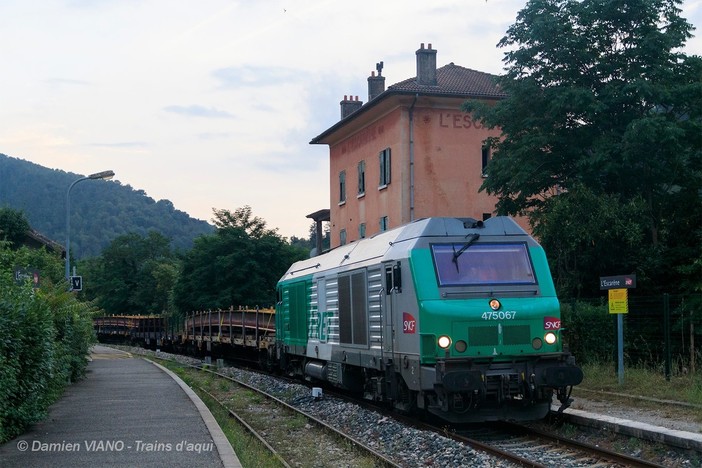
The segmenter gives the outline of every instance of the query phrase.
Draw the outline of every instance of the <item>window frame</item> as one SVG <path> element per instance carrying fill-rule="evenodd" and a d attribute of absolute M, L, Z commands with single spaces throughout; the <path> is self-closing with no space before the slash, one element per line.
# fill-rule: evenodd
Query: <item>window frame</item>
<path fill-rule="evenodd" d="M 464 264 L 460 264 L 460 269 L 453 264 L 452 259 L 446 260 L 452 254 L 459 251 L 464 244 L 460 242 L 446 242 L 429 244 L 437 281 L 438 287 L 467 287 L 478 288 L 508 286 L 527 286 L 532 287 L 538 285 L 538 280 L 527 242 L 501 242 L 491 242 L 474 244 L 464 251 L 459 258 L 464 260 Z M 497 254 L 502 250 L 505 254 L 509 248 L 514 249 L 519 248 L 517 255 L 523 255 L 521 259 L 514 257 L 522 262 L 512 262 L 512 267 L 526 267 L 519 280 L 517 275 L 490 278 L 486 277 L 480 279 L 470 274 L 471 270 L 465 268 L 470 268 L 482 274 L 489 271 L 497 274 L 498 271 L 507 272 L 508 265 L 499 264 Z M 483 261 L 476 264 L 465 264 L 471 254 L 481 256 L 474 259 Z M 490 268 L 481 269 L 481 265 Z M 523 280 L 529 276 L 530 280 Z"/>
<path fill-rule="evenodd" d="M 343 170 L 339 172 L 339 204 L 345 204 L 346 200 L 346 172 L 347 171 Z"/>
<path fill-rule="evenodd" d="M 347 242 L 347 233 L 346 229 L 341 229 L 339 233 L 339 240 L 340 244 L 338 245 L 345 245 Z"/>
<path fill-rule="evenodd" d="M 379 156 L 379 189 L 382 189 L 388 186 L 391 182 L 391 148 L 389 147 L 380 151 Z"/>
<path fill-rule="evenodd" d="M 357 197 L 361 197 L 365 195 L 365 160 L 360 160 L 357 166 L 358 174 L 358 186 Z"/>

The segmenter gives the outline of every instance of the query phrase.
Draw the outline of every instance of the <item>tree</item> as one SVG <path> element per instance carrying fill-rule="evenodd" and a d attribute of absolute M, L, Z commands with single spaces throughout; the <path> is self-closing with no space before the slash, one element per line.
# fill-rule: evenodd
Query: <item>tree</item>
<path fill-rule="evenodd" d="M 638 268 L 645 277 L 664 277 L 671 272 L 686 275 L 698 273 L 693 264 L 700 256 L 701 231 L 691 232 L 685 227 L 698 224 L 702 216 L 702 80 L 702 58 L 683 54 L 680 50 L 691 36 L 692 26 L 680 16 L 679 0 L 530 0 L 498 45 L 512 49 L 505 54 L 506 73 L 498 82 L 509 97 L 492 106 L 470 101 L 463 106 L 490 128 L 501 127 L 502 137 L 488 140 L 493 152 L 482 189 L 499 197 L 497 208 L 499 214 L 529 214 L 536 233 L 556 239 L 561 225 L 549 220 L 549 210 L 560 204 L 552 198 L 584 188 L 594 197 L 607 197 L 619 204 L 638 199 L 644 208 L 639 222 L 646 230 L 645 242 L 654 256 Z M 597 238 L 601 234 L 582 223 L 577 209 L 571 211 L 568 224 L 581 227 L 580 237 Z M 620 265 L 631 263 L 624 252 L 615 252 Z M 563 224 L 567 212 L 557 215 Z"/>
<path fill-rule="evenodd" d="M 302 248 L 310 252 L 317 247 L 317 231 L 316 222 L 312 222 L 310 226 L 308 232 L 309 233 L 307 238 L 298 238 L 295 236 L 290 237 L 290 244 L 296 247 Z M 329 222 L 325 222 L 322 227 L 322 251 L 329 250 L 330 240 L 330 229 Z M 320 254 L 321 252 L 316 254 Z"/>
<path fill-rule="evenodd" d="M 196 238 L 194 248 L 184 256 L 182 272 L 175 288 L 175 302 L 181 312 L 214 308 L 225 308 L 243 306 L 271 306 L 275 301 L 275 285 L 290 264 L 297 260 L 308 257 L 308 251 L 292 246 L 274 230 L 268 229 L 264 220 L 252 216 L 249 206 L 231 212 L 227 210 L 215 210 L 217 230 L 213 235 Z"/>
<path fill-rule="evenodd" d="M 314 248 L 313 239 L 314 241 L 314 236 L 311 238 L 300 238 L 293 235 L 290 239 L 290 244 L 293 246 L 310 251 Z"/>
<path fill-rule="evenodd" d="M 22 212 L 5 207 L 0 209 L 0 240 L 5 240 L 17 247 L 21 245 L 26 235 L 30 229 L 30 224 Z"/>
<path fill-rule="evenodd" d="M 119 236 L 105 249 L 100 257 L 82 263 L 80 267 L 84 270 L 85 294 L 88 298 L 96 300 L 97 304 L 110 314 L 144 314 L 168 312 L 172 304 L 172 290 L 178 274 L 179 264 L 171 252 L 169 239 L 152 230 L 146 237 L 133 233 Z"/>
<path fill-rule="evenodd" d="M 549 255 L 550 265 L 558 291 L 577 297 L 589 297 L 599 295 L 599 283 L 593 275 L 606 276 L 632 272 L 656 257 L 652 247 L 645 242 L 646 228 L 640 222 L 646 210 L 645 203 L 640 197 L 625 201 L 616 195 L 597 195 L 585 186 L 577 186 L 567 192 L 545 200 L 543 209 L 534 212 L 532 218 L 535 222 L 534 232 Z M 645 273 L 651 268 L 641 269 L 638 283 L 646 283 Z"/>
<path fill-rule="evenodd" d="M 247 235 L 253 238 L 260 238 L 266 235 L 274 235 L 277 231 L 267 229 L 265 220 L 256 216 L 253 216 L 251 207 L 247 205 L 241 208 L 237 208 L 234 212 L 224 209 L 212 209 L 215 216 L 213 221 L 216 227 L 220 229 L 233 228 L 241 228 L 245 231 Z"/>

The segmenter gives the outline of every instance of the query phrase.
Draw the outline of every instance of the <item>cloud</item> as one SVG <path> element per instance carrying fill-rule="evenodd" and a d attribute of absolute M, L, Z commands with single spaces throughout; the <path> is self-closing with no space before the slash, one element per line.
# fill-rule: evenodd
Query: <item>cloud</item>
<path fill-rule="evenodd" d="M 233 114 L 220 110 L 211 107 L 209 108 L 197 105 L 183 106 L 171 105 L 173 106 L 168 106 L 163 109 L 164 111 L 190 117 L 220 118 L 231 119 L 237 118 Z"/>
<path fill-rule="evenodd" d="M 233 134 L 229 132 L 208 132 L 204 133 L 201 133 L 196 136 L 202 140 L 215 140 L 232 138 Z"/>
<path fill-rule="evenodd" d="M 307 73 L 303 71 L 290 68 L 280 67 L 271 67 L 249 66 L 243 66 L 222 68 L 215 70 L 212 74 L 221 84 L 221 88 L 255 87 L 274 86 L 296 82 L 305 79 Z"/>
<path fill-rule="evenodd" d="M 293 149 L 286 153 L 269 153 L 255 159 L 251 166 L 267 174 L 289 175 L 294 173 L 296 177 L 310 173 L 316 170 L 326 162 L 325 154 L 320 151 L 310 151 L 306 149 Z M 323 186 L 327 181 L 322 181 Z"/>
<path fill-rule="evenodd" d="M 141 141 L 133 141 L 129 142 L 105 143 L 93 143 L 89 146 L 101 147 L 106 148 L 145 148 L 149 145 L 145 142 Z"/>
<path fill-rule="evenodd" d="M 59 78 L 51 78 L 44 81 L 51 85 L 62 85 L 83 86 L 90 85 L 91 83 L 87 81 L 71 79 Z"/>

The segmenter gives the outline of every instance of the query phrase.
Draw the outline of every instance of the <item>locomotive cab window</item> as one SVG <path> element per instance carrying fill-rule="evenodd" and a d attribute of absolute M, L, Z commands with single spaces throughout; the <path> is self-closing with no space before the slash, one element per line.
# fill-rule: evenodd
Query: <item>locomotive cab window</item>
<path fill-rule="evenodd" d="M 440 286 L 508 285 L 523 285 L 536 284 L 536 280 L 526 244 L 522 243 L 482 244 L 471 245 L 466 248 L 465 243 L 455 243 L 451 244 L 435 244 L 431 246 L 433 258 L 438 280 Z"/>

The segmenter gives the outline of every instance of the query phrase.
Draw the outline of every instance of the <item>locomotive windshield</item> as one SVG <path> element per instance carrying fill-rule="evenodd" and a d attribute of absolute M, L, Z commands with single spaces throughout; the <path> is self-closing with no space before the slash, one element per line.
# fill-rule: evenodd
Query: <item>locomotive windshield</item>
<path fill-rule="evenodd" d="M 453 244 L 435 244 L 431 246 L 435 266 L 440 286 L 528 284 L 536 284 L 536 280 L 526 245 L 522 243 L 474 244 L 465 249 L 466 243 L 455 243 Z M 464 248 L 460 255 L 455 254 Z"/>

